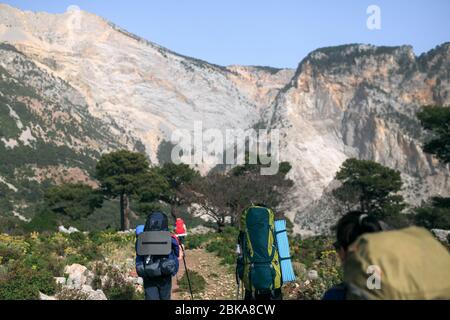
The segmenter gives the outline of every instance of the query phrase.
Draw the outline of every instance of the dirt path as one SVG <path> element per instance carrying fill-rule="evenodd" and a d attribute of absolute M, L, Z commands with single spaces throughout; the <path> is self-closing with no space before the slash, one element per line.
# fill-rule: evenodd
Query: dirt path
<path fill-rule="evenodd" d="M 195 299 L 207 300 L 234 299 L 236 292 L 236 285 L 234 273 L 226 266 L 220 264 L 221 259 L 212 253 L 207 252 L 205 249 L 195 249 L 191 250 L 186 250 L 186 261 L 188 269 L 195 271 L 204 277 L 207 286 L 203 292 L 194 295 Z M 178 292 L 177 279 L 181 279 L 185 272 L 183 261 L 180 261 L 180 269 L 177 277 L 174 277 L 173 290 L 172 298 L 175 300 L 190 300 L 190 293 Z"/>

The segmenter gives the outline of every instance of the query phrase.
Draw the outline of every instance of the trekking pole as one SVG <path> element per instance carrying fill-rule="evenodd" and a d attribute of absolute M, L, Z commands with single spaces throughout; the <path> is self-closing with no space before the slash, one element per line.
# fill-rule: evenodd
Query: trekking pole
<path fill-rule="evenodd" d="M 185 270 L 188 282 L 189 289 L 191 297 L 191 300 L 194 300 L 191 284 L 188 270 L 185 258 L 185 253 L 183 245 L 181 244 L 180 246 L 182 250 L 183 254 L 183 260 L 185 268 Z"/>
<path fill-rule="evenodd" d="M 236 279 L 237 283 L 236 296 L 236 300 L 239 300 L 240 282 L 238 278 L 238 276 Z"/>

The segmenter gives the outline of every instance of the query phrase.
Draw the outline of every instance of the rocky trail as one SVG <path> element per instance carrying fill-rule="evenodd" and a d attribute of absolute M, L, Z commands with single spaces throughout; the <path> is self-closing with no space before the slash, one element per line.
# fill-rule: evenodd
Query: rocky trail
<path fill-rule="evenodd" d="M 205 300 L 234 299 L 236 287 L 235 276 L 232 269 L 229 267 L 221 264 L 221 259 L 214 254 L 208 252 L 204 249 L 185 250 L 186 263 L 189 272 L 195 271 L 205 279 L 206 283 L 205 289 L 201 292 L 194 294 L 194 299 Z M 190 298 L 189 292 L 183 292 L 178 289 L 178 282 L 183 276 L 185 272 L 183 261 L 180 261 L 180 270 L 176 277 L 174 277 L 173 292 L 172 298 L 175 300 L 189 300 Z"/>

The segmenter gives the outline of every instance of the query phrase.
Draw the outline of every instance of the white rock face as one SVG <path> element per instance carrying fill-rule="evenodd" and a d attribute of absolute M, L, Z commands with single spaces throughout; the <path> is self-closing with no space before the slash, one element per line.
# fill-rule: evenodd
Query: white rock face
<path fill-rule="evenodd" d="M 450 105 L 450 85 L 447 73 L 450 68 L 450 44 L 447 43 L 420 57 L 415 57 L 410 46 L 389 48 L 357 45 L 320 49 L 309 55 L 301 64 L 290 84 L 278 98 L 266 115 L 266 121 L 272 123 L 272 127 L 281 129 L 287 135 L 282 144 L 281 158 L 290 162 L 293 166 L 290 176 L 296 183 L 295 190 L 290 196 L 289 206 L 296 209 L 288 212 L 289 216 L 296 221 L 296 231 L 306 235 L 328 231 L 331 224 L 336 222 L 335 212 L 330 209 L 326 191 L 330 192 L 335 174 L 344 160 L 351 157 L 372 160 L 400 171 L 404 182 L 403 195 L 410 204 L 419 205 L 422 200 L 434 195 L 448 196 L 450 191 L 449 170 L 421 150 L 423 138 L 422 130 L 415 115 L 422 105 Z"/>

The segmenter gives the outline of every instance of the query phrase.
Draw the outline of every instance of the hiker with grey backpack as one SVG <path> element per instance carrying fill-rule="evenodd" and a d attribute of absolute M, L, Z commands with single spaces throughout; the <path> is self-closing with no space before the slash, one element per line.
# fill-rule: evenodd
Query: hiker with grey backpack
<path fill-rule="evenodd" d="M 172 277 L 177 274 L 179 267 L 179 258 L 180 254 L 179 243 L 176 237 L 170 234 L 168 230 L 168 218 L 164 213 L 158 212 L 154 212 L 148 216 L 145 225 L 138 226 L 136 229 L 136 270 L 138 275 L 143 278 L 144 282 L 145 300 L 170 300 L 172 288 Z"/>

